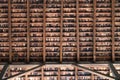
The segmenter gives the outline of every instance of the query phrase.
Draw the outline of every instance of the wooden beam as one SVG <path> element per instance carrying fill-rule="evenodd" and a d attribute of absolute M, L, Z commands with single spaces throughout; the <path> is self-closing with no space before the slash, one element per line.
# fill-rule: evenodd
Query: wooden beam
<path fill-rule="evenodd" d="M 29 3 L 30 5 L 29 1 L 30 0 L 27 0 L 27 63 L 29 63 L 30 57 L 30 9 L 29 6 L 30 8 Z"/>
<path fill-rule="evenodd" d="M 109 76 L 99 72 L 91 70 L 91 69 L 81 66 L 77 64 L 73 64 L 73 66 L 75 66 L 79 68 L 84 71 L 86 71 L 92 74 L 94 74 L 101 77 L 112 80 L 115 80 L 117 78 Z"/>
<path fill-rule="evenodd" d="M 77 62 L 79 62 L 80 58 L 79 43 L 79 2 L 80 1 L 76 0 L 76 28 L 77 34 L 76 32 L 77 36 Z"/>
<path fill-rule="evenodd" d="M 94 6 L 93 4 L 94 13 L 92 14 L 94 14 L 93 19 L 93 62 L 96 62 L 96 0 L 93 0 L 93 2 Z"/>
<path fill-rule="evenodd" d="M 41 80 L 44 80 L 44 67 L 41 67 L 42 71 L 41 72 Z"/>
<path fill-rule="evenodd" d="M 9 69 L 11 69 L 8 65 L 7 73 L 8 71 L 8 76 L 11 76 L 11 70 Z"/>
<path fill-rule="evenodd" d="M 96 80 L 94 78 L 94 74 L 91 74 L 91 80 Z"/>
<path fill-rule="evenodd" d="M 60 66 L 58 69 L 58 80 L 60 80 L 60 74 L 61 76 L 60 70 Z"/>
<path fill-rule="evenodd" d="M 46 60 L 46 45 L 45 47 L 46 43 L 46 14 L 45 16 L 46 12 L 46 0 L 44 0 L 44 1 L 43 5 L 44 3 L 43 7 L 44 5 L 43 10 L 43 61 L 45 64 Z"/>
<path fill-rule="evenodd" d="M 40 64 L 42 65 L 39 65 L 30 69 L 27 70 L 23 72 L 17 74 L 4 79 L 2 80 L 11 80 L 24 75 L 34 71 L 35 70 L 39 69 L 40 67 L 44 66 L 44 64 Z"/>
<path fill-rule="evenodd" d="M 78 80 L 78 69 L 79 68 L 75 67 L 75 80 Z"/>
<path fill-rule="evenodd" d="M 0 80 L 2 80 L 4 75 L 5 75 L 6 72 L 9 66 L 8 64 L 5 64 L 3 68 L 2 69 L 1 73 L 0 74 Z"/>
<path fill-rule="evenodd" d="M 12 63 L 12 47 L 11 34 L 11 28 L 12 30 L 11 25 L 11 0 L 8 0 L 8 19 L 9 31 L 9 63 Z"/>
<path fill-rule="evenodd" d="M 26 73 L 25 78 L 25 80 L 28 80 L 28 75 Z"/>
<path fill-rule="evenodd" d="M 111 54 L 113 63 L 115 60 L 115 45 L 114 47 L 115 43 L 114 39 L 115 31 L 115 26 L 114 28 L 115 24 L 115 0 L 112 0 L 112 56 Z"/>
<path fill-rule="evenodd" d="M 109 61 L 108 65 L 110 69 L 114 76 L 118 79 L 120 79 L 120 75 L 117 71 L 113 64 L 110 62 Z"/>
<path fill-rule="evenodd" d="M 61 0 L 61 16 L 60 21 L 61 19 L 60 26 L 60 63 L 62 63 L 63 54 L 62 51 L 62 39 L 63 27 L 63 0 Z"/>

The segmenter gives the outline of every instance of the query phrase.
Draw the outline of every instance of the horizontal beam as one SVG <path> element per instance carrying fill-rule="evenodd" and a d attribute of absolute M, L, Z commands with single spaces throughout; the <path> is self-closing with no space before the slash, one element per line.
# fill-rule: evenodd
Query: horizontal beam
<path fill-rule="evenodd" d="M 39 65 L 30 69 L 29 69 L 24 72 L 11 76 L 7 78 L 1 80 L 11 80 L 18 77 L 22 76 L 31 72 L 38 69 L 43 66 L 45 65 L 42 64 L 40 65 Z"/>
<path fill-rule="evenodd" d="M 94 71 L 85 67 L 81 66 L 77 64 L 72 64 L 73 66 L 77 66 L 79 68 L 84 71 L 86 71 L 92 74 L 94 74 L 98 76 L 106 78 L 112 80 L 118 80 L 113 77 L 103 74 L 99 72 Z"/>

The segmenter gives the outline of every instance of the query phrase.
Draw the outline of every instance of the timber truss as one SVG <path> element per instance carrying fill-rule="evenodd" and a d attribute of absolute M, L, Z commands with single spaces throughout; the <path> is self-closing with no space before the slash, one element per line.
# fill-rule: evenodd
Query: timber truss
<path fill-rule="evenodd" d="M 100 80 L 120 80 L 120 64 L 118 63 L 113 63 L 109 62 L 107 63 L 78 63 L 80 64 L 76 63 L 67 64 L 63 63 L 65 64 L 61 64 L 55 63 L 56 64 L 51 63 L 41 64 L 1 64 L 0 67 L 0 80 L 23 80 L 23 79 L 19 79 L 21 78 L 25 78 L 24 79 L 25 80 L 35 80 L 33 79 L 36 77 L 39 79 L 35 79 L 36 80 L 51 80 L 45 77 L 50 77 L 52 76 L 56 78 L 56 79 L 53 80 L 67 80 L 62 78 L 64 78 L 68 76 L 68 78 L 71 77 L 73 78 L 69 80 L 84 80 L 82 79 L 87 80 L 85 79 L 95 80 L 99 79 Z M 57 72 L 56 73 L 52 74 L 53 72 Z M 68 74 L 67 73 L 67 72 L 72 72 Z M 49 74 L 45 74 L 48 72 L 49 72 Z M 62 72 L 64 71 L 65 73 Z M 50 69 L 52 70 L 49 70 Z M 72 69 L 74 70 L 71 70 Z"/>

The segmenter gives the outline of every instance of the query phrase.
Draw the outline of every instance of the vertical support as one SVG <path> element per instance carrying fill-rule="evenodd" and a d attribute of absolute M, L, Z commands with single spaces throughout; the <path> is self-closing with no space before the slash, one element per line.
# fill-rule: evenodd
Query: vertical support
<path fill-rule="evenodd" d="M 28 80 L 28 75 L 26 73 L 25 78 L 25 80 Z"/>
<path fill-rule="evenodd" d="M 11 76 L 11 72 L 10 69 L 11 69 L 8 65 L 8 76 Z"/>
<path fill-rule="evenodd" d="M 56 80 L 60 80 L 60 68 L 58 68 L 58 79 Z"/>
<path fill-rule="evenodd" d="M 43 22 L 44 20 L 43 25 L 43 61 L 45 64 L 46 60 L 46 45 L 45 47 L 46 43 L 46 0 L 44 0 L 43 5 L 44 3 L 43 7 L 44 5 L 43 12 Z"/>
<path fill-rule="evenodd" d="M 75 67 L 75 80 L 78 80 L 78 69 L 79 68 Z"/>
<path fill-rule="evenodd" d="M 29 3 L 30 5 L 29 0 L 27 0 L 27 63 L 29 63 L 29 59 L 30 51 L 30 15 L 29 17 L 30 13 Z"/>
<path fill-rule="evenodd" d="M 41 72 L 41 77 L 42 75 L 41 79 L 42 78 L 41 80 L 44 80 L 44 67 L 41 67 L 42 71 Z"/>
<path fill-rule="evenodd" d="M 93 20 L 93 62 L 97 61 L 96 60 L 96 0 L 93 0 L 93 5 L 94 3 L 93 7 L 94 11 L 93 15 L 94 13 Z"/>
<path fill-rule="evenodd" d="M 13 62 L 12 61 L 12 47 L 11 42 L 12 44 L 11 39 L 11 0 L 8 0 L 8 19 L 9 31 L 9 63 Z"/>
<path fill-rule="evenodd" d="M 94 80 L 94 74 L 91 74 L 91 80 Z"/>
<path fill-rule="evenodd" d="M 79 62 L 80 58 L 79 43 L 79 2 L 80 1 L 76 0 L 76 28 L 77 34 L 76 32 L 77 36 L 77 62 Z"/>
<path fill-rule="evenodd" d="M 114 37 L 115 31 L 114 33 L 115 29 L 115 26 L 114 28 L 115 24 L 115 0 L 111 0 L 112 2 L 112 56 L 111 54 L 113 63 L 115 60 L 115 51 L 114 53 L 115 49 L 114 44 L 115 44 Z"/>
<path fill-rule="evenodd" d="M 61 0 L 61 18 L 60 29 L 61 29 L 60 32 L 60 63 L 62 63 L 62 55 L 63 57 L 62 53 L 63 55 L 62 50 L 62 37 L 63 25 L 63 0 Z"/>

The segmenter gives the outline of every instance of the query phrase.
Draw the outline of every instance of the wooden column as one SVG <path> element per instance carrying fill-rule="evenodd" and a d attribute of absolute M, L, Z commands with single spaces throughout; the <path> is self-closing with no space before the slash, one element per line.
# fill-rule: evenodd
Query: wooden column
<path fill-rule="evenodd" d="M 61 18 L 60 27 L 60 63 L 62 63 L 62 54 L 63 56 L 62 49 L 62 35 L 63 31 L 62 33 L 63 29 L 63 0 L 61 0 L 61 16 L 60 20 Z"/>
<path fill-rule="evenodd" d="M 56 80 L 60 80 L 60 68 L 58 68 L 58 79 Z"/>
<path fill-rule="evenodd" d="M 44 69 L 45 68 L 41 67 L 42 71 L 41 72 L 41 77 L 42 75 L 41 80 L 44 80 Z"/>
<path fill-rule="evenodd" d="M 113 63 L 115 60 L 115 48 L 114 44 L 115 44 L 114 36 L 115 32 L 115 26 L 114 28 L 115 24 L 115 0 L 111 0 L 112 2 L 112 56 L 111 54 Z"/>
<path fill-rule="evenodd" d="M 12 61 L 12 47 L 11 42 L 12 44 L 11 39 L 11 28 L 12 30 L 11 25 L 11 0 L 8 0 L 8 19 L 9 31 L 9 63 L 13 62 Z"/>
<path fill-rule="evenodd" d="M 8 76 L 11 76 L 10 66 L 8 69 Z"/>
<path fill-rule="evenodd" d="M 75 80 L 78 80 L 78 69 L 79 68 L 75 67 Z"/>
<path fill-rule="evenodd" d="M 79 43 L 79 2 L 80 1 L 76 0 L 76 28 L 77 34 L 76 32 L 77 36 L 77 62 L 79 62 L 80 58 Z"/>
<path fill-rule="evenodd" d="M 46 43 L 46 0 L 44 0 L 44 1 L 43 5 L 44 3 L 43 8 L 43 61 L 45 64 L 46 60 L 46 45 L 45 47 Z"/>
<path fill-rule="evenodd" d="M 97 61 L 96 60 L 96 0 L 93 0 L 93 7 L 94 11 L 93 16 L 94 14 L 93 19 L 93 62 Z"/>
<path fill-rule="evenodd" d="M 30 53 L 30 10 L 29 6 L 30 6 L 29 0 L 27 0 L 27 63 L 29 63 Z"/>
<path fill-rule="evenodd" d="M 91 74 L 91 80 L 94 80 L 94 74 Z"/>
<path fill-rule="evenodd" d="M 28 75 L 26 73 L 25 78 L 25 80 L 28 80 Z"/>

